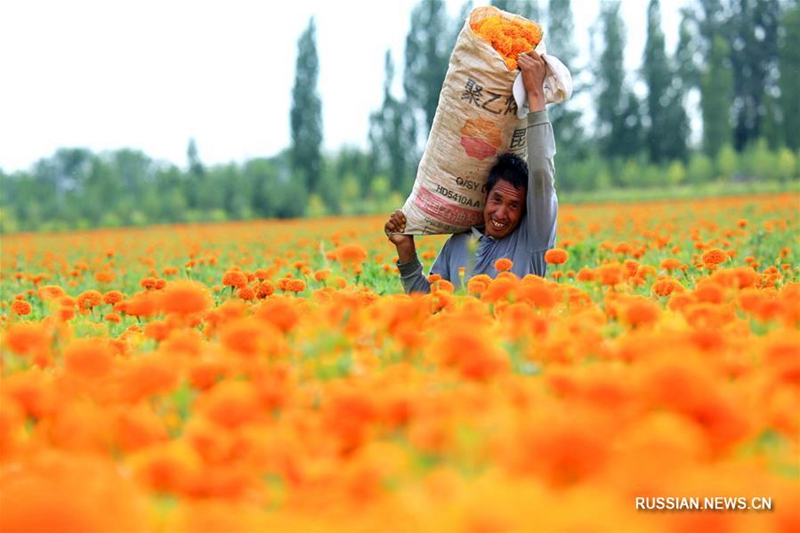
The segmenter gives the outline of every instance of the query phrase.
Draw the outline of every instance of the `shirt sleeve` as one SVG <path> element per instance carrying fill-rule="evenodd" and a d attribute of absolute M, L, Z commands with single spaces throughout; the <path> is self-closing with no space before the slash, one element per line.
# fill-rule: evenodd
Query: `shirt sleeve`
<path fill-rule="evenodd" d="M 529 179 L 526 203 L 527 207 L 526 220 L 529 250 L 533 252 L 541 252 L 533 255 L 543 255 L 543 252 L 555 246 L 558 202 L 554 185 L 555 177 L 554 158 L 556 154 L 556 149 L 553 130 L 546 109 L 528 114 L 527 137 L 527 144 Z"/>
<path fill-rule="evenodd" d="M 411 259 L 403 263 L 399 262 L 396 263 L 399 270 L 402 284 L 406 294 L 411 294 L 412 292 L 425 293 L 430 293 L 430 284 L 424 274 L 422 265 L 416 255 Z"/>
<path fill-rule="evenodd" d="M 422 293 L 430 293 L 430 283 L 424 273 L 423 267 L 416 254 L 412 259 L 404 263 L 397 262 L 396 264 L 400 272 L 401 279 L 406 295 L 413 292 Z M 432 274 L 438 274 L 444 279 L 451 281 L 450 274 L 450 258 L 452 254 L 451 249 L 451 239 L 448 239 L 434 262 L 430 272 Z"/>

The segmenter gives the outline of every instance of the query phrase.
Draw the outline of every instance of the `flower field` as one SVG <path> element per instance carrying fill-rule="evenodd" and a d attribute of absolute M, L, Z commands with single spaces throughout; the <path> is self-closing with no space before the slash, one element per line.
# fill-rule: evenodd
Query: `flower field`
<path fill-rule="evenodd" d="M 382 231 L 384 218 L 266 221 L 61 234 L 3 236 L 0 307 L 0 531 L 437 531 L 497 532 L 510 531 L 800 531 L 800 283 L 798 195 L 785 194 L 696 201 L 560 207 L 558 249 L 549 254 L 548 277 L 516 279 L 501 260 L 497 278 L 473 277 L 458 294 L 446 280 L 434 281 L 432 295 L 404 296 L 394 265 L 394 250 Z M 637 498 L 743 499 L 750 509 L 636 509 Z M 418 251 L 428 270 L 445 237 L 417 238 Z M 770 499 L 771 510 L 753 508 L 761 498 Z"/>

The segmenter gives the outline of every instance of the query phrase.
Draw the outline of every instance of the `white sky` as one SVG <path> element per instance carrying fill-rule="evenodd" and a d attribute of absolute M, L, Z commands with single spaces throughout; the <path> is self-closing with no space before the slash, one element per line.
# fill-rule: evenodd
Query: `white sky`
<path fill-rule="evenodd" d="M 316 17 L 325 150 L 335 150 L 345 144 L 367 147 L 368 115 L 381 106 L 385 50 L 392 48 L 399 83 L 411 10 L 419 0 L 228 0 L 224 1 L 145 0 L 0 0 L 0 168 L 7 172 L 24 169 L 62 147 L 85 147 L 97 152 L 125 147 L 141 150 L 151 157 L 185 166 L 188 138 L 195 137 L 202 162 L 211 165 L 274 155 L 290 145 L 289 116 L 298 39 L 312 15 Z M 645 38 L 647 0 L 622 0 L 622 11 L 628 34 L 627 67 L 632 70 L 640 65 Z M 588 31 L 598 16 L 600 0 L 572 0 L 582 65 L 588 61 Z M 668 50 L 674 49 L 679 18 L 677 8 L 687 0 L 661 0 Z M 463 0 L 447 0 L 450 16 L 457 16 Z M 548 42 L 549 52 L 556 54 L 557 44 Z M 489 1 L 474 0 L 474 6 L 487 5 Z M 548 0 L 539 0 L 540 7 L 546 8 Z"/>

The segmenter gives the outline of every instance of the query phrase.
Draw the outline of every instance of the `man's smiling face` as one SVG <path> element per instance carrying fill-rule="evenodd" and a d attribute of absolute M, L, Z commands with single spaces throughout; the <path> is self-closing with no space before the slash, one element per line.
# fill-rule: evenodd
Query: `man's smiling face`
<path fill-rule="evenodd" d="M 516 229 L 524 213 L 526 191 L 525 187 L 516 188 L 508 181 L 500 179 L 488 193 L 484 209 L 485 235 L 500 239 L 508 235 Z"/>

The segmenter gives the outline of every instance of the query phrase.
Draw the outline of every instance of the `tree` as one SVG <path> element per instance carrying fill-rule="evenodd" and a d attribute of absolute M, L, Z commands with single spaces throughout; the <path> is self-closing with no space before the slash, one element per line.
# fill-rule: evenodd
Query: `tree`
<path fill-rule="evenodd" d="M 683 93 L 684 89 L 666 52 L 661 17 L 659 0 L 650 0 L 648 7 L 647 37 L 642 70 L 648 90 L 647 101 L 647 116 L 649 120 L 647 127 L 646 140 L 650 161 L 659 164 L 675 159 L 687 160 L 687 138 L 689 134 L 688 120 L 683 103 Z"/>
<path fill-rule="evenodd" d="M 739 152 L 761 135 L 764 116 L 768 112 L 765 103 L 767 94 L 776 92 L 777 81 L 778 25 L 780 17 L 780 0 L 732 0 L 732 15 L 728 21 L 731 32 L 730 42 L 734 79 L 734 98 L 733 102 L 734 128 L 734 145 Z"/>
<path fill-rule="evenodd" d="M 600 16 L 601 32 L 605 44 L 596 63 L 595 78 L 596 82 L 597 130 L 596 134 L 601 153 L 608 157 L 622 157 L 638 153 L 641 148 L 641 129 L 640 108 L 638 99 L 626 83 L 623 59 L 625 44 L 625 28 L 619 12 L 619 0 L 602 4 Z"/>
<path fill-rule="evenodd" d="M 574 20 L 571 5 L 571 0 L 550 0 L 548 11 L 548 27 L 545 38 L 549 52 L 557 56 L 570 69 L 575 85 L 575 92 L 580 90 L 577 81 L 580 77 L 580 72 L 576 65 L 578 52 L 574 37 Z M 583 150 L 584 140 L 583 131 L 579 124 L 580 114 L 575 108 L 575 101 L 571 100 L 558 105 L 550 106 L 548 110 L 559 152 L 568 154 L 568 159 L 572 160 L 581 155 L 585 155 Z"/>
<path fill-rule="evenodd" d="M 300 180 L 306 190 L 316 192 L 321 175 L 322 157 L 321 149 L 322 141 L 322 104 L 317 88 L 319 65 L 315 33 L 315 21 L 312 16 L 307 27 L 298 42 L 298 53 L 296 65 L 295 81 L 292 93 L 293 99 L 290 115 L 291 129 L 291 166 L 293 179 Z"/>
<path fill-rule="evenodd" d="M 447 17 L 444 0 L 423 0 L 412 10 L 410 29 L 406 38 L 405 51 L 405 66 L 403 86 L 410 112 L 416 114 L 420 113 L 424 119 L 426 135 L 430 131 L 438 104 L 439 96 L 447 70 L 450 56 L 453 46 L 449 39 L 442 39 L 442 35 L 450 35 L 450 23 Z"/>
<path fill-rule="evenodd" d="M 654 163 L 662 163 L 671 158 L 672 154 L 667 153 L 667 137 L 670 133 L 667 128 L 668 116 L 671 110 L 667 107 L 672 76 L 665 48 L 665 41 L 661 23 L 660 5 L 658 0 L 650 0 L 647 12 L 647 36 L 644 53 L 642 71 L 643 77 L 648 89 L 646 101 L 646 114 L 648 121 L 646 132 L 646 143 L 650 160 Z"/>
<path fill-rule="evenodd" d="M 721 148 L 732 140 L 732 129 L 730 119 L 730 106 L 733 94 L 733 74 L 731 69 L 727 42 L 721 37 L 717 36 L 713 42 L 706 70 L 701 79 L 701 107 L 703 122 L 703 152 L 714 159 Z"/>
<path fill-rule="evenodd" d="M 795 6 L 787 10 L 781 18 L 779 56 L 779 67 L 780 75 L 779 86 L 780 90 L 779 105 L 783 128 L 783 137 L 785 145 L 792 150 L 797 151 L 800 147 L 800 128 L 797 123 L 800 112 L 800 97 L 797 93 L 800 89 L 800 50 L 797 45 L 800 41 L 800 4 L 795 4 Z"/>
<path fill-rule="evenodd" d="M 501 10 L 511 13 L 520 15 L 530 20 L 539 21 L 541 15 L 539 7 L 538 0 L 492 0 L 491 4 Z"/>
<path fill-rule="evenodd" d="M 204 183 L 206 180 L 206 175 L 205 168 L 200 159 L 197 146 L 194 138 L 190 138 L 187 150 L 188 173 L 187 174 L 189 181 L 186 186 L 187 204 L 190 209 L 198 209 L 200 206 L 200 192 L 204 187 Z"/>
<path fill-rule="evenodd" d="M 384 100 L 380 110 L 371 114 L 370 121 L 369 137 L 374 164 L 373 169 L 375 173 L 385 173 L 389 176 L 391 189 L 400 192 L 417 159 L 415 151 L 416 126 L 404 103 L 399 101 L 392 95 L 391 90 L 394 78 L 394 65 L 391 54 L 388 49 L 385 56 L 385 67 Z"/>

